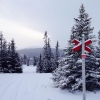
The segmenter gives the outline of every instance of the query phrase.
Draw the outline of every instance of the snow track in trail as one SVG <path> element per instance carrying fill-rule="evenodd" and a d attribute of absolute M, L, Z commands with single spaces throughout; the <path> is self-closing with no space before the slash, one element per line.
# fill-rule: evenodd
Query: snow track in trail
<path fill-rule="evenodd" d="M 15 79 L 7 85 L 4 86 L 4 89 L 2 86 L 2 91 L 0 91 L 0 100 L 6 100 L 7 97 L 7 100 L 15 100 L 16 96 L 16 94 L 19 88 L 22 81 L 21 82 L 22 78 L 23 77 L 16 77 L 16 79 Z"/>
<path fill-rule="evenodd" d="M 39 93 L 41 89 L 44 85 L 45 84 L 41 81 L 43 81 L 46 79 L 43 80 L 42 77 L 42 76 L 46 76 L 43 74 L 39 74 L 35 73 L 36 67 L 25 67 L 24 65 L 23 73 L 19 74 L 12 73 L 8 74 L 0 74 L 0 100 L 38 100 L 37 97 L 39 97 Z"/>
<path fill-rule="evenodd" d="M 18 77 L 19 76 L 15 77 L 15 78 L 11 80 L 7 79 L 5 83 L 0 86 L 0 89 L 4 88 L 10 85 L 14 82 L 15 82 L 15 81 Z M 2 80 L 1 79 L 1 81 L 2 81 Z"/>

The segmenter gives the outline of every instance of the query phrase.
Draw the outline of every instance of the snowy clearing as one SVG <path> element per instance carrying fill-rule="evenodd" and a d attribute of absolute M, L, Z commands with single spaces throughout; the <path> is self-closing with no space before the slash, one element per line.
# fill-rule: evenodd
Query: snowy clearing
<path fill-rule="evenodd" d="M 27 67 L 25 65 L 23 69 L 24 73 L 20 74 L 0 74 L 0 100 L 82 100 L 82 93 L 78 92 L 73 94 L 68 92 L 69 91 L 63 90 L 61 90 L 57 88 L 54 88 L 52 80 L 50 78 L 53 76 L 50 74 L 42 74 L 44 73 L 40 74 L 35 72 L 36 68 L 36 67 L 31 66 Z M 87 95 L 86 100 L 100 100 L 100 92 L 95 93 L 87 92 L 86 97 Z"/>

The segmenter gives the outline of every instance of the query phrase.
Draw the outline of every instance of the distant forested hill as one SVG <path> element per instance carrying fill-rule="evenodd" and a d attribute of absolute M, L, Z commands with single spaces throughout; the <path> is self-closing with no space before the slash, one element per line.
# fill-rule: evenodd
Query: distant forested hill
<path fill-rule="evenodd" d="M 43 48 L 28 48 L 19 50 L 18 51 L 21 56 L 25 55 L 24 54 L 28 56 L 28 57 L 39 56 L 39 54 L 43 52 Z M 63 51 L 62 49 L 59 49 L 60 54 L 62 57 Z M 52 48 L 53 53 L 56 51 L 54 50 L 56 49 Z"/>

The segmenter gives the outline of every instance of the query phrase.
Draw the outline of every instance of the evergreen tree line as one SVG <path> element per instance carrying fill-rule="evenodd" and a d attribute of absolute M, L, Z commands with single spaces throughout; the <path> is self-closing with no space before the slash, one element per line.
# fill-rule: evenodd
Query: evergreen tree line
<path fill-rule="evenodd" d="M 90 53 L 86 52 L 87 56 L 85 60 L 85 64 L 86 82 L 86 90 L 91 91 L 100 90 L 100 30 L 98 33 L 98 46 L 95 45 L 97 40 L 96 39 L 94 34 L 93 36 L 93 27 L 91 27 L 91 18 L 89 18 L 89 16 L 85 11 L 84 5 L 82 4 L 79 10 L 79 14 L 78 18 L 74 18 L 75 23 L 73 27 L 72 28 L 71 32 L 70 39 L 68 42 L 68 47 L 64 49 L 65 53 L 64 57 L 63 58 L 59 60 L 59 64 L 58 68 L 55 69 L 52 74 L 53 74 L 53 78 L 52 78 L 54 82 L 55 87 L 61 88 L 62 89 L 66 89 L 70 91 L 71 92 L 73 92 L 77 90 L 80 91 L 82 91 L 82 60 L 81 58 L 82 50 L 80 50 L 77 52 L 73 52 L 72 48 L 75 46 L 72 42 L 73 39 L 79 39 L 77 40 L 82 41 L 82 36 L 84 33 L 85 37 L 85 41 L 89 39 L 91 39 L 93 43 L 90 45 L 88 46 L 93 50 Z"/>
<path fill-rule="evenodd" d="M 35 56 L 31 58 L 24 54 L 24 56 L 21 56 L 20 61 L 21 59 L 21 64 L 23 65 L 27 65 L 27 66 L 31 65 L 36 66 L 39 59 L 39 57 L 37 56 Z"/>
<path fill-rule="evenodd" d="M 20 57 L 18 53 L 17 54 L 16 49 L 14 40 L 13 38 L 9 44 L 7 44 L 7 43 L 3 36 L 2 32 L 0 35 L 0 73 L 22 73 L 22 69 L 20 61 Z"/>
<path fill-rule="evenodd" d="M 58 66 L 59 52 L 59 45 L 57 40 L 56 50 L 55 48 L 55 53 L 53 53 L 51 47 L 50 42 L 50 38 L 48 38 L 47 31 L 46 31 L 44 35 L 44 39 L 43 37 L 44 41 L 44 43 L 43 52 L 44 53 L 40 54 L 38 64 L 37 62 L 37 67 L 36 72 L 41 73 L 50 73 L 54 71 Z"/>

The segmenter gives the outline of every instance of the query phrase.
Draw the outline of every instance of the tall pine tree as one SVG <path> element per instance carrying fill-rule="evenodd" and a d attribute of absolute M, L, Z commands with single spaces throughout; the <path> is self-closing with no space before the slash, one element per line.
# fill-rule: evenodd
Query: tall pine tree
<path fill-rule="evenodd" d="M 43 62 L 42 55 L 40 53 L 39 61 L 37 63 L 37 67 L 36 72 L 38 73 L 42 73 L 43 66 Z"/>
<path fill-rule="evenodd" d="M 44 37 L 44 42 L 45 44 L 43 48 L 43 56 L 42 54 L 43 58 L 43 67 L 42 72 L 46 73 L 50 73 L 51 72 L 55 69 L 54 56 L 51 49 L 50 40 L 48 37 L 47 32 L 45 32 Z"/>
<path fill-rule="evenodd" d="M 98 46 L 100 49 L 100 31 L 99 29 L 98 36 Z"/>
<path fill-rule="evenodd" d="M 3 40 L 3 35 L 1 31 L 0 36 L 0 72 L 3 72 L 3 67 L 1 63 L 2 63 L 2 52 Z"/>
<path fill-rule="evenodd" d="M 55 64 L 54 55 L 51 48 L 50 42 L 50 38 L 48 38 L 48 44 L 47 42 L 48 47 L 47 45 L 48 58 L 48 67 L 47 72 L 53 72 L 51 71 L 55 70 L 56 66 Z"/>
<path fill-rule="evenodd" d="M 11 43 L 8 44 L 7 52 L 7 56 L 8 54 L 7 59 L 7 66 L 8 64 L 9 73 L 12 73 L 12 67 L 11 63 L 12 65 L 11 56 Z"/>
<path fill-rule="evenodd" d="M 85 40 L 92 39 L 94 42 L 94 35 L 92 34 L 93 30 L 94 29 L 90 27 L 91 23 L 91 18 L 87 18 L 89 17 L 87 13 L 86 13 L 83 5 L 82 4 L 79 10 L 79 17 L 74 19 L 75 21 L 75 25 L 73 26 L 69 42 L 68 47 L 65 51 L 65 56 L 66 54 L 65 58 L 61 59 L 61 61 L 59 63 L 59 67 L 54 71 L 53 76 L 53 80 L 55 84 L 55 86 L 59 87 L 63 89 L 67 88 L 70 91 L 78 90 L 82 90 L 82 63 L 81 58 L 82 50 L 80 50 L 77 52 L 73 52 L 72 48 L 75 46 L 72 44 L 72 40 L 75 39 L 79 39 L 77 40 L 82 41 L 82 34 L 86 35 L 85 36 Z M 96 60 L 96 59 L 94 55 L 94 49 L 93 45 L 90 45 L 91 49 L 92 49 L 92 53 L 87 53 L 86 64 L 86 89 L 90 91 L 92 91 L 98 88 L 98 89 L 100 88 L 99 73 L 97 69 L 98 69 L 98 67 L 96 63 L 95 64 Z"/>
<path fill-rule="evenodd" d="M 47 40 L 48 42 L 47 30 L 44 35 L 44 44 L 45 42 L 43 49 L 43 67 L 42 71 L 46 73 L 48 69 L 48 47 Z"/>
<path fill-rule="evenodd" d="M 3 72 L 6 73 L 10 72 L 9 71 L 7 61 L 8 54 L 7 53 L 7 45 L 5 39 L 2 46 L 2 48 L 1 53 L 2 51 L 2 57 L 1 64 L 3 68 Z"/>
<path fill-rule="evenodd" d="M 21 67 L 19 55 L 16 51 L 14 39 L 12 39 L 11 42 L 11 56 L 10 54 L 11 58 L 11 67 L 10 71 L 13 73 L 22 73 L 22 68 Z"/>
<path fill-rule="evenodd" d="M 55 64 L 57 69 L 59 64 L 58 61 L 60 56 L 59 53 L 59 44 L 57 40 L 57 42 L 55 52 Z"/>
<path fill-rule="evenodd" d="M 98 33 L 98 44 L 95 51 L 95 57 L 97 61 L 96 62 L 98 65 L 99 68 L 100 64 L 100 30 Z"/>

